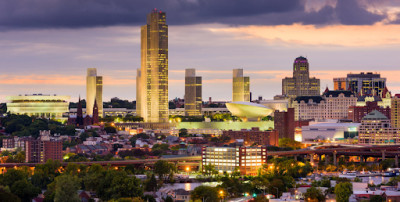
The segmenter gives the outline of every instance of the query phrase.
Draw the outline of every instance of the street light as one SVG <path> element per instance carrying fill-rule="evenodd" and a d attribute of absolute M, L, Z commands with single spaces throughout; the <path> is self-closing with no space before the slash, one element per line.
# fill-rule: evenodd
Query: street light
<path fill-rule="evenodd" d="M 223 201 L 223 198 L 224 194 L 223 190 L 220 190 L 219 193 L 221 197 L 221 202 Z"/>

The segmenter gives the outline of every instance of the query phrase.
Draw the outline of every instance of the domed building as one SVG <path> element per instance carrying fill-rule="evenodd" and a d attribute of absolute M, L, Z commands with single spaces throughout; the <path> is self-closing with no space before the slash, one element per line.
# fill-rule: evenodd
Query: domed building
<path fill-rule="evenodd" d="M 258 121 L 262 118 L 269 115 L 273 113 L 273 109 L 270 108 L 260 104 L 249 102 L 232 102 L 230 103 L 226 103 L 226 106 L 231 113 L 235 116 L 239 117 L 244 121 Z"/>

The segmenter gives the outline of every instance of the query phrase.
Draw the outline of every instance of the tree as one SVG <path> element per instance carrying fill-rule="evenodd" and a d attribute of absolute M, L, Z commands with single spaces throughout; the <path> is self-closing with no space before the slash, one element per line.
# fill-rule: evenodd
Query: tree
<path fill-rule="evenodd" d="M 55 196 L 54 201 L 57 202 L 78 202 L 81 200 L 80 199 L 77 192 L 80 188 L 80 181 L 78 177 L 65 174 L 55 178 L 55 183 L 56 181 L 55 188 Z"/>
<path fill-rule="evenodd" d="M 352 184 L 349 182 L 344 182 L 337 184 L 335 187 L 336 201 L 339 202 L 346 202 L 348 201 L 350 196 L 353 192 L 352 191 Z"/>
<path fill-rule="evenodd" d="M 29 182 L 28 183 L 27 179 L 22 179 L 24 180 L 15 181 L 11 187 L 11 192 L 19 197 L 23 201 L 27 201 L 25 202 L 31 201 L 31 199 L 38 195 L 41 191 L 40 189 L 34 186 Z"/>
<path fill-rule="evenodd" d="M 304 195 L 305 201 L 316 201 L 320 202 L 325 201 L 325 196 L 320 189 L 319 189 L 315 187 L 310 187 L 310 189 L 309 187 Z"/>
<path fill-rule="evenodd" d="M 289 147 L 293 149 L 297 149 L 301 148 L 301 143 L 296 141 L 289 138 L 282 138 L 280 139 L 279 140 L 279 146 L 282 147 Z"/>
<path fill-rule="evenodd" d="M 0 189 L 0 201 L 5 202 L 21 202 L 21 199 L 17 196 L 1 188 Z"/>
<path fill-rule="evenodd" d="M 156 191 L 157 189 L 157 182 L 154 174 L 152 174 L 149 180 L 146 182 L 145 187 L 145 191 L 149 191 L 148 192 L 152 191 Z"/>
<path fill-rule="evenodd" d="M 384 197 L 380 195 L 372 195 L 370 198 L 370 202 L 382 202 L 386 201 Z"/>
<path fill-rule="evenodd" d="M 198 200 L 203 201 L 211 202 L 212 201 L 218 201 L 218 192 L 217 188 L 208 186 L 201 185 L 201 186 L 196 187 L 191 193 L 191 199 L 194 201 Z"/>
<path fill-rule="evenodd" d="M 173 176 L 173 175 L 176 171 L 176 167 L 172 164 L 171 164 L 164 160 L 158 160 L 154 165 L 154 173 L 158 175 L 160 180 L 167 180 L 167 179 L 171 180 Z"/>
<path fill-rule="evenodd" d="M 210 163 L 209 164 L 204 166 L 204 172 L 207 176 L 212 175 L 216 172 L 215 166 Z"/>
<path fill-rule="evenodd" d="M 129 176 L 125 171 L 109 170 L 104 172 L 99 182 L 96 186 L 96 193 L 98 193 L 99 197 L 103 200 L 117 199 L 127 197 L 142 197 L 143 193 L 142 187 L 140 185 L 140 180 L 133 176 Z"/>
<path fill-rule="evenodd" d="M 103 129 L 108 133 L 116 133 L 116 128 L 111 126 L 108 126 Z"/>
<path fill-rule="evenodd" d="M 29 174 L 21 170 L 13 169 L 9 169 L 8 171 L 1 176 L 0 181 L 2 185 L 11 187 L 15 182 L 27 179 Z"/>

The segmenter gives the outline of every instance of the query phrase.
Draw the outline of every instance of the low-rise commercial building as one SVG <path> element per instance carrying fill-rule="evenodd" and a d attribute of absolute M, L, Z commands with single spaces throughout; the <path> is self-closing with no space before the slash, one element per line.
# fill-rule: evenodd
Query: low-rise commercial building
<path fill-rule="evenodd" d="M 360 124 L 361 123 L 330 123 L 327 122 L 323 123 L 318 123 L 307 126 L 305 126 L 301 127 L 302 141 L 303 142 L 318 140 L 338 141 L 350 138 L 354 138 L 358 136 L 358 132 Z"/>
<path fill-rule="evenodd" d="M 371 112 L 362 119 L 359 132 L 359 143 L 362 144 L 400 144 L 400 130 L 391 126 L 390 119 L 380 112 L 376 110 Z"/>
<path fill-rule="evenodd" d="M 257 175 L 259 170 L 267 161 L 267 149 L 265 146 L 253 147 L 247 147 L 244 146 L 240 147 L 202 147 L 202 164 L 203 172 L 206 165 L 213 165 L 219 173 L 225 173 L 223 172 L 231 173 L 237 170 L 239 170 L 242 175 Z"/>

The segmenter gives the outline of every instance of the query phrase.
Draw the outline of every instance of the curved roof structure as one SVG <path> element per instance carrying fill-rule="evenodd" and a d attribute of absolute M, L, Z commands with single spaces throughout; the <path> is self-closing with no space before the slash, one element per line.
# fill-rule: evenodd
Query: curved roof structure
<path fill-rule="evenodd" d="M 232 114 L 232 115 L 240 117 L 240 118 L 253 119 L 261 118 L 270 115 L 273 111 L 274 110 L 270 108 L 260 104 L 249 102 L 234 102 L 230 103 L 226 103 L 226 105 L 228 109 Z"/>

